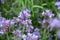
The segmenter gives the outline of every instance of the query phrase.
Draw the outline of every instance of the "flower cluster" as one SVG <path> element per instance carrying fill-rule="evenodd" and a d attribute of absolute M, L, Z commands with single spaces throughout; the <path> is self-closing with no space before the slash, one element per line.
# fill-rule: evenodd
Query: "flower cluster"
<path fill-rule="evenodd" d="M 34 27 L 32 25 L 32 20 L 30 18 L 31 15 L 29 10 L 26 8 L 24 10 L 19 13 L 18 18 L 20 18 L 21 25 L 22 23 L 26 28 L 26 32 L 31 32 Z"/>
<path fill-rule="evenodd" d="M 42 36 L 43 37 L 42 39 L 44 39 L 44 36 L 47 36 L 46 38 L 48 38 L 48 40 L 52 40 L 52 38 L 53 36 L 50 34 L 48 32 L 51 32 L 53 30 L 54 31 L 55 27 L 57 31 L 57 36 L 58 36 L 58 38 L 60 38 L 60 30 L 59 29 L 60 29 L 60 24 L 59 23 L 60 23 L 60 14 L 59 14 L 60 12 L 57 14 L 58 15 L 56 18 L 55 14 L 49 9 L 45 9 L 42 13 L 40 13 L 40 16 L 36 17 L 36 19 L 38 18 L 38 23 L 37 23 L 38 24 L 37 27 L 34 27 L 35 25 L 34 25 L 34 22 L 32 23 L 32 20 L 30 18 L 31 17 L 30 10 L 27 8 L 25 8 L 19 12 L 19 14 L 17 15 L 17 17 L 14 17 L 12 19 L 7 19 L 7 18 L 2 17 L 1 12 L 0 12 L 0 33 L 2 35 L 5 34 L 6 32 L 11 32 L 11 34 L 13 35 L 13 38 L 15 36 L 21 38 L 22 40 L 40 40 Z M 60 1 L 57 1 L 55 4 L 58 7 L 58 9 L 60 11 Z M 0 0 L 1 4 L 4 4 L 4 0 Z M 18 25 L 17 28 L 15 28 L 16 24 Z M 7 11 L 8 12 L 11 13 L 11 10 Z M 15 29 L 11 30 L 14 27 Z M 44 33 L 46 33 L 46 35 L 44 35 Z M 41 26 L 38 28 L 38 26 Z M 44 31 L 44 32 L 41 32 L 41 31 Z M 33 21 L 35 21 L 35 19 Z M 39 28 L 41 28 L 41 30 Z M 38 25 L 41 24 L 41 25 Z M 49 31 L 47 32 L 47 31 Z M 14 4 L 13 4 L 14 5 Z M 39 6 L 38 6 L 39 7 Z M 37 9 L 38 10 L 38 9 Z M 11 14 L 12 15 L 12 14 Z M 37 21 L 37 20 L 36 21 Z M 47 33 L 46 32 L 47 32 Z M 42 35 L 43 34 L 43 35 Z M 15 40 L 15 39 L 14 39 Z"/>
<path fill-rule="evenodd" d="M 51 30 L 53 30 L 53 28 L 60 28 L 59 22 L 60 24 L 60 20 L 59 16 L 60 18 L 59 13 L 57 18 L 56 16 L 55 18 L 54 12 L 53 14 L 51 10 L 46 10 L 41 13 L 42 17 L 44 16 L 43 20 L 41 19 L 37 21 L 41 24 L 42 24 L 42 28 L 46 28 L 46 27 Z"/>
<path fill-rule="evenodd" d="M 12 18 L 12 20 L 8 19 L 3 18 L 5 17 L 0 17 L 0 34 L 4 34 L 5 32 L 9 30 L 10 27 L 16 23 Z"/>
<path fill-rule="evenodd" d="M 32 26 L 32 20 L 30 19 L 30 16 L 31 16 L 30 11 L 26 8 L 24 10 L 20 12 L 17 18 L 21 19 L 19 21 L 21 24 L 24 25 L 23 29 L 25 28 L 25 32 L 27 32 L 27 35 L 25 34 L 20 30 L 19 29 L 16 30 L 11 33 L 15 34 L 17 36 L 23 39 L 23 40 L 38 40 L 38 38 L 40 38 L 40 32 L 39 32 L 40 30 L 37 28 L 34 30 L 34 27 Z M 23 30 L 24 31 L 24 30 Z M 34 30 L 34 31 L 33 30 Z M 32 32 L 32 33 L 31 33 Z"/>
<path fill-rule="evenodd" d="M 41 37 L 40 34 L 39 30 L 40 29 L 36 28 L 33 33 L 27 33 L 27 35 L 22 33 L 19 29 L 16 30 L 12 32 L 12 33 L 21 38 L 24 40 L 39 40 L 37 39 Z"/>
<path fill-rule="evenodd" d="M 24 40 L 39 40 L 37 39 L 41 37 L 40 34 L 40 30 L 37 28 L 34 29 L 34 26 L 32 24 L 32 20 L 30 19 L 31 13 L 30 15 L 30 10 L 27 8 L 24 9 L 19 13 L 18 17 L 13 17 L 13 19 L 7 19 L 1 16 L 0 19 L 0 34 L 4 34 L 4 33 L 9 31 L 10 30 L 10 26 L 11 28 L 12 26 L 17 24 L 18 23 L 22 25 L 23 26 L 21 31 L 21 29 L 19 29 L 13 30 L 12 34 L 17 36 L 18 37 L 22 38 Z M 25 31 L 27 34 L 24 34 Z M 25 29 L 24 30 L 24 28 L 25 28 Z M 23 31 L 23 32 L 22 33 L 22 31 Z"/>

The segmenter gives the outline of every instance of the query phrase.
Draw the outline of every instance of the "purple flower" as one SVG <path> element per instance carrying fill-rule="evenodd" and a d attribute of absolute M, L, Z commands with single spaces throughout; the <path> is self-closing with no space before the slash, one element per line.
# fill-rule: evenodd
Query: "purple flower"
<path fill-rule="evenodd" d="M 42 16 L 46 16 L 50 18 L 52 18 L 54 15 L 51 11 L 47 9 L 48 10 L 46 10 L 42 12 Z"/>
<path fill-rule="evenodd" d="M 10 21 L 10 25 L 14 25 L 16 22 L 17 21 L 13 19 Z"/>
<path fill-rule="evenodd" d="M 30 17 L 31 15 L 30 16 L 30 11 L 26 8 L 27 9 L 23 10 L 23 12 L 25 16 L 26 17 Z"/>
<path fill-rule="evenodd" d="M 54 18 L 49 25 L 51 29 L 51 31 L 54 27 L 59 28 L 60 28 L 60 23 L 59 25 L 60 21 L 60 20 L 56 18 Z"/>
<path fill-rule="evenodd" d="M 26 28 L 26 32 L 30 32 L 28 33 L 33 32 L 31 31 L 35 28 L 31 25 L 27 27 Z"/>
<path fill-rule="evenodd" d="M 10 25 L 10 21 L 12 20 L 7 20 L 3 23 Z"/>
<path fill-rule="evenodd" d="M 37 28 L 36 27 L 34 31 L 36 32 L 38 32 L 41 31 Z"/>
<path fill-rule="evenodd" d="M 21 23 L 25 25 L 29 25 L 28 24 L 27 20 L 22 20 Z"/>
<path fill-rule="evenodd" d="M 60 1 L 58 1 L 54 4 L 57 6 L 60 6 Z"/>
<path fill-rule="evenodd" d="M 38 40 L 38 36 L 30 33 L 28 33 L 28 35 L 27 40 Z"/>
<path fill-rule="evenodd" d="M 24 34 L 23 33 L 22 38 L 24 40 L 28 39 L 26 38 L 28 37 Z"/>
<path fill-rule="evenodd" d="M 16 18 L 16 21 L 18 22 L 22 21 L 18 18 Z"/>
<path fill-rule="evenodd" d="M 3 22 L 6 20 L 4 17 L 0 17 L 0 21 Z"/>
<path fill-rule="evenodd" d="M 40 32 L 33 32 L 33 34 L 34 34 L 40 38 L 41 36 L 40 37 Z"/>
<path fill-rule="evenodd" d="M 22 35 L 21 31 L 18 29 L 17 29 L 12 32 L 12 33 L 19 37 L 23 36 Z"/>
<path fill-rule="evenodd" d="M 60 10 L 60 1 L 58 1 L 54 4 L 58 7 L 58 10 Z"/>
<path fill-rule="evenodd" d="M 60 6 L 58 6 L 58 10 L 60 10 Z"/>
<path fill-rule="evenodd" d="M 32 21 L 31 19 L 27 19 L 25 20 L 21 20 L 21 23 L 25 25 L 32 24 L 31 20 Z"/>
<path fill-rule="evenodd" d="M 40 32 L 38 31 L 41 31 L 37 28 L 36 27 L 33 33 L 34 34 L 38 36 L 39 38 L 40 36 Z"/>
<path fill-rule="evenodd" d="M 0 34 L 4 34 L 4 31 L 0 30 Z"/>
<path fill-rule="evenodd" d="M 25 18 L 23 13 L 21 11 L 18 16 L 19 18 L 24 19 Z"/>
<path fill-rule="evenodd" d="M 23 24 L 25 28 L 26 26 L 26 32 L 31 32 L 33 28 L 32 24 L 32 20 L 30 19 L 31 13 L 30 15 L 30 10 L 26 8 L 20 12 L 18 16 L 19 19 L 20 17 L 20 21 L 22 25 Z"/>
<path fill-rule="evenodd" d="M 19 18 L 24 19 L 28 18 L 32 15 L 30 15 L 30 11 L 26 8 L 20 12 L 18 16 Z"/>
<path fill-rule="evenodd" d="M 50 18 L 54 16 L 54 14 L 49 10 L 45 10 L 45 15 L 50 17 Z"/>

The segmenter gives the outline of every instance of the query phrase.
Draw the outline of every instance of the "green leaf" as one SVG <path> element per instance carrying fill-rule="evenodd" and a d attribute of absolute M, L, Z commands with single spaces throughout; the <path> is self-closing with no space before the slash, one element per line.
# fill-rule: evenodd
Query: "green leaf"
<path fill-rule="evenodd" d="M 43 7 L 38 5 L 31 6 L 34 8 L 38 8 L 45 9 Z"/>

